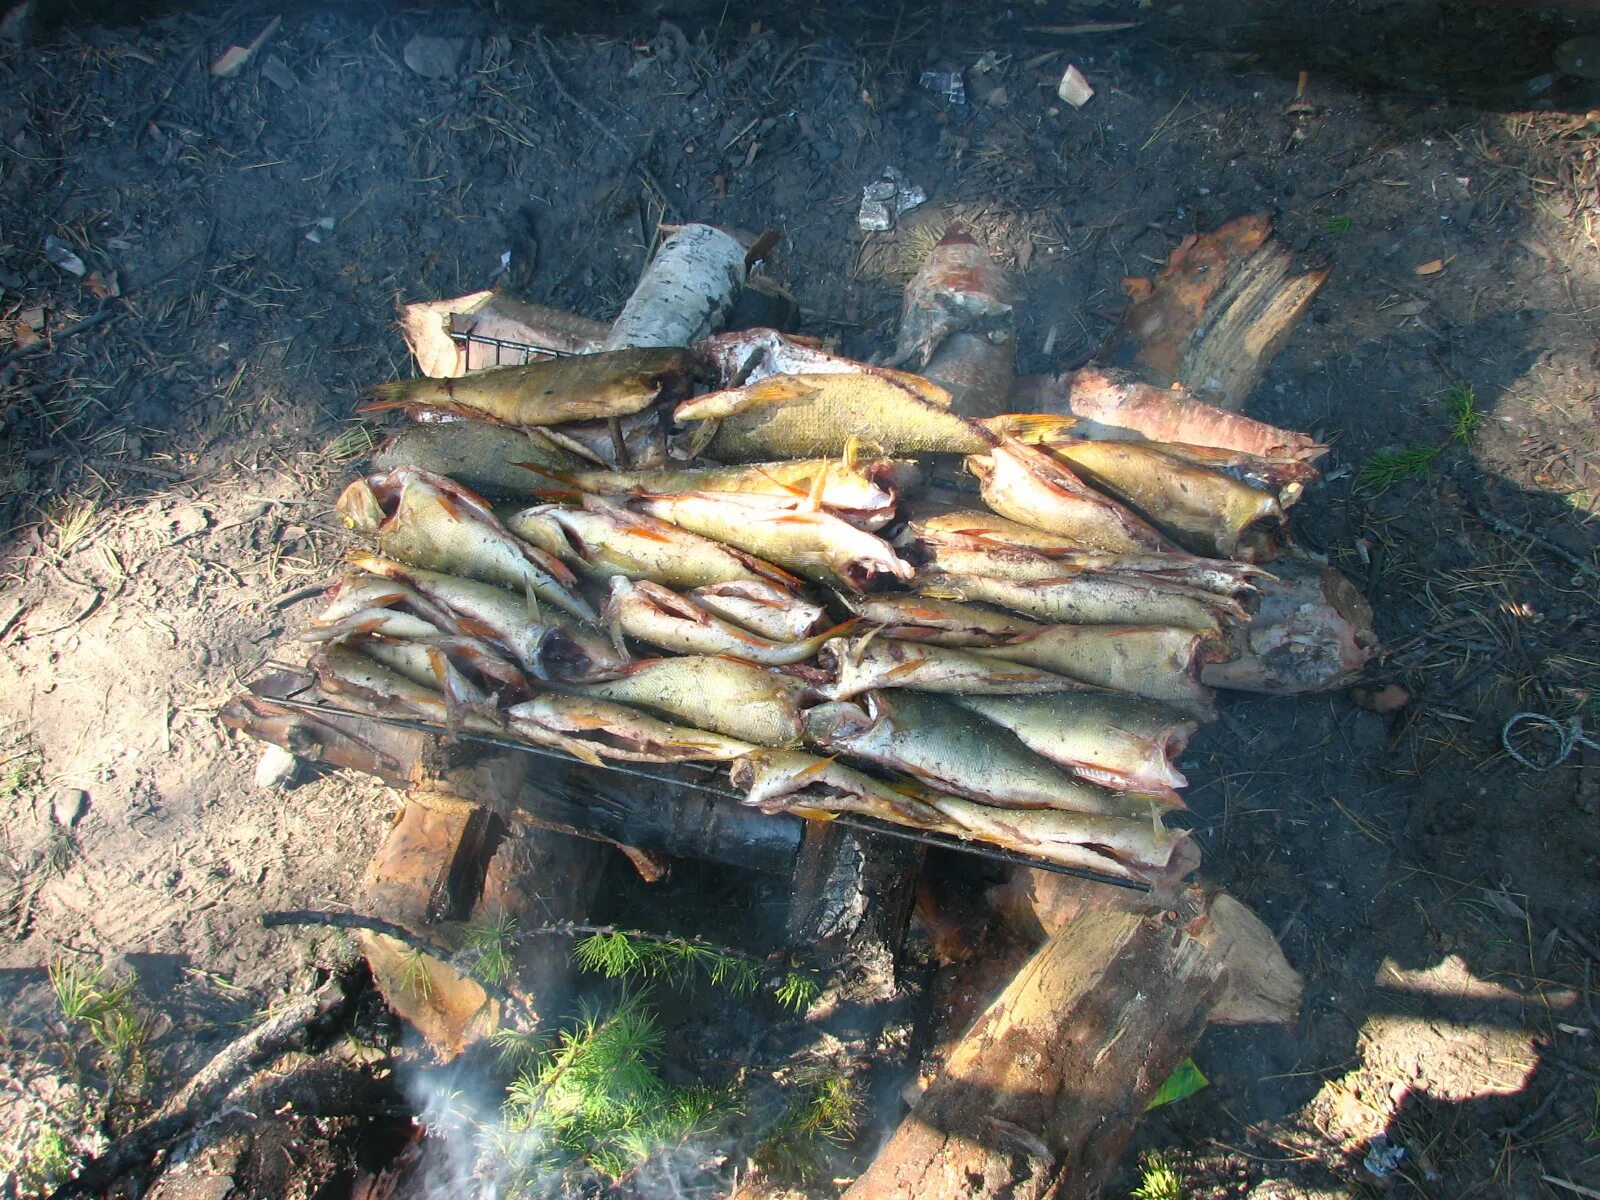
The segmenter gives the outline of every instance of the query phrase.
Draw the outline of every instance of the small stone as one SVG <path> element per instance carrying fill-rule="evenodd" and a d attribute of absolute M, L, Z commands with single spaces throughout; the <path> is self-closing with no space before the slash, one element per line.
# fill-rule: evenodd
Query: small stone
<path fill-rule="evenodd" d="M 455 74 L 463 54 L 465 46 L 465 39 L 417 35 L 409 40 L 403 50 L 403 57 L 406 64 L 414 73 L 426 78 L 447 78 Z"/>
<path fill-rule="evenodd" d="M 299 769 L 300 761 L 295 755 L 275 745 L 268 745 L 264 750 L 255 768 L 254 777 L 255 786 L 262 789 L 272 789 L 289 786 Z"/>
<path fill-rule="evenodd" d="M 57 824 L 68 829 L 74 827 L 87 811 L 89 803 L 89 795 L 84 790 L 75 788 L 61 788 L 56 791 L 52 804 L 52 816 Z"/>

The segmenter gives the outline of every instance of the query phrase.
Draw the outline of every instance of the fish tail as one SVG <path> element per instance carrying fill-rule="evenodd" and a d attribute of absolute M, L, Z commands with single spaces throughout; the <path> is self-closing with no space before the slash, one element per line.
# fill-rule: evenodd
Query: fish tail
<path fill-rule="evenodd" d="M 1051 414 L 1034 413 L 1030 414 L 1005 414 L 976 422 L 993 436 L 1011 438 L 1028 445 L 1048 444 L 1053 440 L 1063 437 L 1078 421 L 1077 417 Z"/>
<path fill-rule="evenodd" d="M 358 410 L 363 413 L 381 412 L 423 404 L 433 404 L 450 395 L 450 387 L 441 388 L 438 382 L 432 379 L 423 378 L 376 384 L 368 389 L 370 400 Z"/>

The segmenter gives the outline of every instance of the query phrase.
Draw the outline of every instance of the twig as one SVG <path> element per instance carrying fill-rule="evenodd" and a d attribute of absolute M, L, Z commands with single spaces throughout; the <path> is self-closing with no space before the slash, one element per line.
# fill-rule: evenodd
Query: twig
<path fill-rule="evenodd" d="M 95 313 L 57 332 L 50 337 L 23 348 L 10 351 L 0 357 L 0 368 L 18 359 L 47 352 L 64 340 L 98 326 L 117 314 L 118 310 L 110 306 L 106 306 Z"/>
<path fill-rule="evenodd" d="M 402 926 L 382 919 L 354 913 L 330 912 L 314 910 L 288 910 L 263 913 L 260 919 L 264 928 L 273 928 L 316 925 L 371 932 L 390 937 L 414 949 L 433 956 L 448 959 L 453 953 L 449 948 L 414 933 Z"/>
<path fill-rule="evenodd" d="M 1586 1197 L 1591 1197 L 1600 1200 L 1600 1191 L 1577 1184 L 1565 1179 L 1547 1174 L 1541 1174 L 1541 1180 L 1555 1186 L 1563 1188 Z"/>
<path fill-rule="evenodd" d="M 210 1060 L 155 1116 L 85 1163 L 79 1175 L 54 1191 L 51 1200 L 102 1193 L 122 1174 L 150 1158 L 157 1150 L 215 1111 L 241 1074 L 284 1052 L 305 1027 L 331 1013 L 345 998 L 345 989 L 354 971 L 334 975 L 313 992 L 297 998 L 260 1025 L 236 1039 Z"/>
<path fill-rule="evenodd" d="M 644 180 L 660 197 L 664 210 L 671 215 L 677 216 L 677 210 L 670 195 L 641 160 L 641 156 L 635 153 L 620 136 L 577 100 L 561 81 L 545 48 L 545 40 L 542 30 L 536 30 L 531 43 L 536 55 L 547 73 L 557 94 L 561 98 L 598 130 L 601 134 L 627 156 L 631 164 Z"/>
<path fill-rule="evenodd" d="M 1523 527 L 1514 525 L 1488 512 L 1474 502 L 1468 501 L 1467 508 L 1502 536 L 1522 539 L 1535 545 L 1568 563 L 1582 573 L 1600 580 L 1600 569 L 1567 549 Z"/>

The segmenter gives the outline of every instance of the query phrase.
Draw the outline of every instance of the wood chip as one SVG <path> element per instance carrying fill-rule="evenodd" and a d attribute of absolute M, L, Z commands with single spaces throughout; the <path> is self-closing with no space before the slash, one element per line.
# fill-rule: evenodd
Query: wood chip
<path fill-rule="evenodd" d="M 1094 96 L 1094 90 L 1080 70 L 1074 64 L 1069 64 L 1066 69 L 1058 86 L 1058 97 L 1076 108 L 1081 108 Z"/>
<path fill-rule="evenodd" d="M 1420 265 L 1415 268 L 1415 274 L 1423 276 L 1436 274 L 1440 272 L 1445 268 L 1445 264 L 1444 260 L 1436 258 Z"/>

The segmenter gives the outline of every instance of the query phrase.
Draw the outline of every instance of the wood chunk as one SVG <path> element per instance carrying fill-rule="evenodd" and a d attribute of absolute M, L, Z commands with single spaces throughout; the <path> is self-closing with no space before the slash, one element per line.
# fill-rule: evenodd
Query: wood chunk
<path fill-rule="evenodd" d="M 1198 1041 L 1213 1003 L 1224 986 L 1224 968 L 1204 946 L 1163 916 L 1120 912 L 1085 912 L 1060 929 L 1040 948 L 956 1046 L 943 1072 L 926 1091 L 863 1175 L 845 1192 L 845 1200 L 953 1200 L 971 1197 L 1016 1200 L 1089 1200 L 1110 1174 L 1149 1099 Z"/>
<path fill-rule="evenodd" d="M 1129 368 L 1159 388 L 1180 383 L 1204 400 L 1235 411 L 1241 410 L 1269 364 L 1327 277 L 1326 270 L 1293 275 L 1291 250 L 1272 237 L 1270 214 L 1256 212 L 1230 221 L 1208 233 L 1189 235 L 1173 250 L 1165 266 L 1148 287 L 1131 290 L 1136 298 L 1098 356 L 1105 365 Z"/>
<path fill-rule="evenodd" d="M 926 852 L 920 844 L 905 839 L 849 829 L 830 822 L 808 822 L 794 869 L 794 880 L 787 926 L 790 944 L 837 963 L 848 961 L 861 968 L 872 992 L 885 997 L 896 990 L 896 968 L 913 906 L 915 884 Z"/>
<path fill-rule="evenodd" d="M 1269 928 L 1247 907 L 1226 893 L 1202 883 L 1192 884 L 1176 897 L 1157 897 L 1128 890 L 1089 885 L 1080 880 L 1047 871 L 1022 868 L 991 894 L 996 910 L 1014 933 L 1037 942 L 1045 940 L 1089 912 L 1173 913 L 1186 930 L 1226 968 L 1226 983 L 1208 1017 L 1213 1024 L 1292 1024 L 1298 1016 L 1304 989 L 1304 978 L 1291 967 Z"/>

